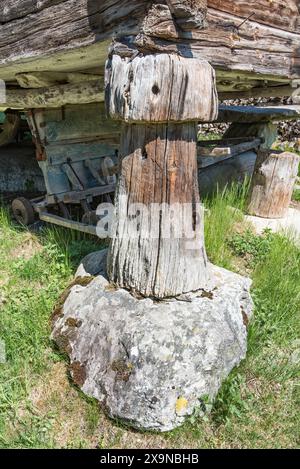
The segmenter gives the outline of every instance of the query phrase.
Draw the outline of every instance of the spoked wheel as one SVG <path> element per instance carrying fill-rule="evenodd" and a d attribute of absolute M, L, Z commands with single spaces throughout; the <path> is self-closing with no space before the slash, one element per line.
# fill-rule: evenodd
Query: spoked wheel
<path fill-rule="evenodd" d="M 31 225 L 35 220 L 35 215 L 31 202 L 27 199 L 23 197 L 21 197 L 13 200 L 12 204 L 12 208 L 13 214 L 18 223 L 19 223 L 26 226 Z"/>

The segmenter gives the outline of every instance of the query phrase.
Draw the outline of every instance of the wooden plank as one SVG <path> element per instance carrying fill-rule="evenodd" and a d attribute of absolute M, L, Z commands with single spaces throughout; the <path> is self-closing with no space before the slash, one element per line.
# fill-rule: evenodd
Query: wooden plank
<path fill-rule="evenodd" d="M 218 190 L 223 190 L 224 188 L 232 183 L 242 183 L 247 178 L 251 178 L 254 168 L 257 156 L 256 152 L 252 151 L 242 153 L 230 158 L 225 159 L 213 165 L 208 166 L 204 168 L 199 167 L 199 174 L 198 174 L 200 194 L 201 198 L 205 197 L 214 193 Z"/>
<path fill-rule="evenodd" d="M 62 217 L 57 216 L 46 212 L 40 212 L 39 215 L 40 220 L 44 221 L 45 222 L 53 224 L 85 233 L 95 236 L 96 236 L 96 228 L 95 226 L 87 225 L 83 223 L 77 222 L 72 220 L 68 220 Z"/>
<path fill-rule="evenodd" d="M 235 90 L 233 89 L 226 91 L 220 91 L 218 94 L 220 100 L 248 99 L 252 98 L 263 97 L 273 98 L 276 97 L 287 97 L 292 96 L 296 89 L 289 85 L 285 85 L 262 87 L 257 87 L 251 88 L 250 86 L 247 90 L 239 89 L 237 88 L 242 85 L 237 85 Z M 220 87 L 218 85 L 218 90 Z M 233 86 L 234 89 L 234 83 Z"/>
<path fill-rule="evenodd" d="M 258 107 L 259 106 L 231 106 L 221 105 L 219 108 L 218 122 L 231 122 L 244 123 L 265 122 L 269 122 L 289 120 L 296 120 L 300 118 L 300 105 L 290 105 Z"/>
<path fill-rule="evenodd" d="M 251 141 L 225 147 L 219 146 L 212 148 L 206 147 L 202 147 L 198 145 L 198 152 L 197 150 L 198 158 L 198 163 L 199 167 L 206 167 L 212 164 L 215 164 L 219 162 L 233 157 L 239 154 L 252 150 L 259 148 L 262 142 L 261 139 L 254 139 Z"/>
<path fill-rule="evenodd" d="M 27 73 L 22 73 L 16 74 L 16 79 L 19 85 L 23 88 L 42 88 L 49 87 L 62 84 L 73 83 L 78 83 L 90 81 L 100 80 L 102 79 L 100 75 L 93 74 L 89 73 L 69 72 L 35 72 Z"/>
<path fill-rule="evenodd" d="M 249 136 L 258 138 L 262 141 L 260 147 L 263 148 L 268 149 L 272 147 L 273 143 L 277 140 L 278 136 L 277 124 L 270 122 L 261 122 L 247 123 L 233 122 L 226 131 L 223 138 L 233 138 L 240 137 L 244 138 Z"/>
<path fill-rule="evenodd" d="M 48 6 L 46 1 L 39 7 L 33 5 L 38 2 L 32 1 L 23 2 L 19 0 L 19 6 L 23 4 L 23 10 L 21 16 L 11 21 L 2 21 L 0 40 L 0 66 L 8 61 L 13 62 L 34 57 L 39 58 L 55 53 L 93 44 L 97 41 L 112 37 L 114 33 L 123 34 L 137 34 L 139 22 L 144 13 L 149 2 L 145 0 L 133 0 L 129 2 L 125 0 L 105 0 L 99 1 L 75 0 L 65 0 L 61 2 L 52 2 Z M 9 2 L 5 13 L 6 17 L 15 17 L 17 9 L 13 2 Z"/>
<path fill-rule="evenodd" d="M 84 142 L 81 141 L 77 143 L 66 141 L 63 145 L 61 141 L 60 143 L 47 145 L 46 148 L 47 155 L 50 160 L 53 164 L 61 164 L 69 159 L 73 164 L 84 159 L 96 159 L 108 157 L 114 157 L 119 146 L 119 142 L 116 144 L 110 141 L 104 142 L 101 140 L 98 141 Z"/>
<path fill-rule="evenodd" d="M 107 118 L 104 103 L 92 103 L 90 104 L 66 106 L 62 109 L 48 109 L 36 110 L 35 115 L 35 121 L 39 132 L 40 138 L 47 145 L 56 143 L 57 144 L 64 145 L 76 142 L 91 142 L 94 140 L 110 140 L 113 144 L 115 140 L 119 143 L 121 129 L 119 123 Z"/>
<path fill-rule="evenodd" d="M 25 73 L 38 73 L 47 71 L 47 73 L 77 73 L 79 69 L 83 73 L 90 73 L 90 72 L 104 74 L 104 64 L 107 59 L 108 51 L 111 40 L 107 40 L 94 43 L 88 46 L 80 46 L 68 49 L 63 49 L 47 55 L 38 54 L 37 56 L 28 57 L 24 56 L 17 60 L 6 60 L 3 64 L 0 57 L 0 78 L 6 82 L 7 86 L 13 85 L 14 89 L 17 84 L 17 75 Z"/>

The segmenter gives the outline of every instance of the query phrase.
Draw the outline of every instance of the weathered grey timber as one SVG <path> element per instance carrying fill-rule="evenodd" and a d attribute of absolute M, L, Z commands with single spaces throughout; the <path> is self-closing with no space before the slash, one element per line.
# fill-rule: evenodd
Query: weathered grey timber
<path fill-rule="evenodd" d="M 219 112 L 217 120 L 219 122 L 253 123 L 264 122 L 276 122 L 284 120 L 296 120 L 300 118 L 300 105 L 276 106 L 266 106 L 262 107 L 254 106 L 231 106 L 221 105 L 219 108 Z"/>
<path fill-rule="evenodd" d="M 231 370 L 245 357 L 246 351 L 247 326 L 252 313 L 252 302 L 249 292 L 250 280 L 220 268 L 209 265 L 214 281 L 204 290 L 168 301 L 154 302 L 150 299 L 137 299 L 125 290 L 113 288 L 106 278 L 98 276 L 85 287 L 79 285 L 89 280 L 78 277 L 78 285 L 73 286 L 64 306 L 55 316 L 52 337 L 63 352 L 69 354 L 71 376 L 84 393 L 97 399 L 109 416 L 119 419 L 139 429 L 165 431 L 170 430 L 183 423 L 194 411 L 204 413 L 208 399 L 213 400 L 222 382 Z"/>
<path fill-rule="evenodd" d="M 266 218 L 282 218 L 286 215 L 291 199 L 298 172 L 300 157 L 295 153 L 285 152 L 259 151 L 251 186 L 248 207 L 248 214 Z"/>
<path fill-rule="evenodd" d="M 199 168 L 198 178 L 199 182 L 200 197 L 203 198 L 216 192 L 222 190 L 227 186 L 228 187 L 233 183 L 242 184 L 246 179 L 250 180 L 253 174 L 257 157 L 257 153 L 253 151 L 248 151 L 220 161 L 203 168 Z"/>
<path fill-rule="evenodd" d="M 0 103 L 1 106 L 16 109 L 49 108 L 58 108 L 66 105 L 85 104 L 104 101 L 103 83 L 100 79 L 96 80 L 71 84 L 60 85 L 29 89 L 21 89 L 7 90 L 4 102 Z"/>
<path fill-rule="evenodd" d="M 260 138 L 262 142 L 260 146 L 261 148 L 270 149 L 275 141 L 276 141 L 278 136 L 278 132 L 277 125 L 274 123 L 266 121 L 260 122 L 245 123 L 233 122 L 224 134 L 224 138 L 242 138 L 253 137 Z"/>
<path fill-rule="evenodd" d="M 170 297 L 204 287 L 208 279 L 207 263 L 203 235 L 203 215 L 201 211 L 197 178 L 197 134 L 195 121 L 215 118 L 217 114 L 217 99 L 214 71 L 206 61 L 161 54 L 156 56 L 137 57 L 132 61 L 115 55 L 106 64 L 106 96 L 107 108 L 111 118 L 124 120 L 120 146 L 121 170 L 116 195 L 116 223 L 108 258 L 108 272 L 110 280 L 121 287 L 133 290 L 143 295 L 159 298 Z M 170 78 L 169 84 L 165 84 L 165 72 Z M 133 220 L 140 220 L 139 227 Z"/>
<path fill-rule="evenodd" d="M 113 37 L 115 38 L 115 52 L 119 51 L 127 54 L 178 53 L 182 56 L 207 60 L 217 71 L 217 88 L 220 93 L 230 93 L 234 96 L 254 89 L 256 94 L 274 93 L 291 92 L 292 80 L 299 78 L 300 64 L 300 24 L 299 4 L 297 0 L 273 0 L 271 4 L 268 0 L 251 1 L 237 0 L 186 0 L 179 2 L 175 0 L 128 0 L 58 0 L 52 1 L 16 0 L 2 0 L 0 15 L 1 30 L 0 39 L 0 78 L 7 82 L 8 87 L 18 85 L 18 73 L 85 73 L 102 76 L 109 46 Z M 67 77 L 67 84 L 73 80 Z M 55 83 L 60 83 L 59 77 Z"/>
<path fill-rule="evenodd" d="M 148 55 L 142 58 L 138 57 L 131 60 L 115 55 L 108 62 L 106 68 L 106 100 L 107 108 L 111 118 L 133 123 L 148 123 L 214 121 L 218 113 L 217 106 L 218 102 L 216 90 L 214 70 L 208 62 L 169 54 L 160 54 L 158 55 Z M 169 83 L 165 83 L 168 76 Z"/>

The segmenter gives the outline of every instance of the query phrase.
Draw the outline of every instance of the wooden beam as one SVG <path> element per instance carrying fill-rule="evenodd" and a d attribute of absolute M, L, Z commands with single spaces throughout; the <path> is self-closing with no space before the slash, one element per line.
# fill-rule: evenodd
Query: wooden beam
<path fill-rule="evenodd" d="M 45 212 L 40 212 L 39 215 L 39 219 L 45 222 L 53 224 L 85 233 L 95 236 L 97 235 L 96 228 L 97 227 L 93 226 L 79 222 L 74 221 L 72 220 L 68 220 L 65 218 Z"/>
<path fill-rule="evenodd" d="M 94 81 L 104 79 L 99 75 L 89 73 L 69 72 L 49 72 L 30 72 L 20 73 L 16 74 L 16 79 L 19 85 L 23 88 L 40 88 L 49 87 L 62 84 L 73 83 L 78 83 Z"/>
<path fill-rule="evenodd" d="M 288 120 L 298 120 L 300 117 L 300 105 L 264 106 L 232 106 L 220 105 L 219 108 L 218 122 L 235 122 L 240 124 L 243 123 L 272 122 Z"/>
<path fill-rule="evenodd" d="M 260 139 L 261 143 L 260 148 L 269 149 L 277 139 L 278 135 L 277 129 L 277 125 L 271 122 L 267 122 L 263 121 L 261 122 L 245 123 L 237 121 L 232 123 L 231 124 L 225 133 L 223 137 L 225 139 L 240 138 L 255 137 Z"/>
<path fill-rule="evenodd" d="M 197 153 L 199 162 L 201 167 L 207 166 L 209 161 L 218 162 L 220 158 L 230 158 L 238 154 L 243 153 L 250 150 L 256 149 L 262 144 L 261 139 L 257 138 L 250 140 L 235 144 L 229 145 L 221 141 L 217 144 L 213 144 L 211 147 L 207 146 L 201 146 L 201 142 L 198 142 L 198 149 Z"/>
<path fill-rule="evenodd" d="M 98 41 L 110 39 L 114 34 L 138 34 L 140 21 L 149 5 L 149 0 L 133 0 L 129 1 L 121 0 L 109 0 L 95 1 L 79 0 L 49 1 L 37 2 L 33 0 L 19 0 L 15 2 L 11 0 L 7 0 L 7 8 L 3 9 L 1 0 L 2 19 L 0 41 L 0 65 L 31 59 L 39 60 L 44 57 L 63 51 L 64 52 L 94 44 Z M 17 6 L 21 7 L 19 16 Z M 75 71 L 80 69 L 77 64 Z"/>
<path fill-rule="evenodd" d="M 230 186 L 230 184 L 235 183 L 242 184 L 246 178 L 250 179 L 253 173 L 257 155 L 256 151 L 248 151 L 246 152 L 240 153 L 230 158 L 223 159 L 217 163 L 209 165 L 203 168 L 199 167 L 199 175 L 198 175 L 200 195 L 202 198 L 222 190 L 226 187 Z"/>
<path fill-rule="evenodd" d="M 103 83 L 99 80 L 75 84 L 60 85 L 47 88 L 24 90 L 16 90 L 8 89 L 6 93 L 6 102 L 2 103 L 0 101 L 0 106 L 15 109 L 48 108 L 62 107 L 68 104 L 81 104 L 97 102 L 103 102 L 104 100 Z"/>
<path fill-rule="evenodd" d="M 1 11 L 0 62 L 0 78 L 7 77 L 12 80 L 17 67 L 22 64 L 20 72 L 37 70 L 42 59 L 52 59 L 50 67 L 42 70 L 80 71 L 90 66 L 92 61 L 100 67 L 104 66 L 104 54 L 94 55 L 85 54 L 86 50 L 113 38 L 131 37 L 134 47 L 146 52 L 179 53 L 184 56 L 207 60 L 216 68 L 238 72 L 246 71 L 255 78 L 260 78 L 266 75 L 288 80 L 300 76 L 300 59 L 299 36 L 300 15 L 297 0 L 272 0 L 272 6 L 268 0 L 259 0 L 255 3 L 244 0 L 208 0 L 207 19 L 207 28 L 198 27 L 197 12 L 205 11 L 205 0 L 162 0 L 149 9 L 153 2 L 146 0 L 104 0 L 100 1 L 72 0 L 59 1 L 3 0 L 4 6 Z M 77 59 L 70 64 L 69 55 L 79 50 L 84 53 L 76 55 Z M 58 63 L 56 59 L 59 54 L 63 54 Z"/>
<path fill-rule="evenodd" d="M 0 23 L 10 22 L 21 18 L 27 15 L 37 13 L 42 10 L 50 7 L 64 2 L 66 0 L 41 0 L 37 1 L 29 0 L 1 0 Z"/>
<path fill-rule="evenodd" d="M 207 60 L 216 68 L 236 71 L 237 75 L 241 71 L 247 71 L 253 78 L 259 75 L 271 75 L 283 78 L 291 78 L 300 74 L 299 34 L 264 25 L 256 22 L 251 18 L 244 22 L 238 17 L 209 7 L 207 17 L 208 27 L 203 29 L 196 29 L 190 32 L 186 32 L 177 27 L 168 6 L 154 5 L 146 18 L 140 35 L 136 39 L 135 43 L 141 51 L 173 53 L 180 51 L 180 55 L 191 56 Z"/>

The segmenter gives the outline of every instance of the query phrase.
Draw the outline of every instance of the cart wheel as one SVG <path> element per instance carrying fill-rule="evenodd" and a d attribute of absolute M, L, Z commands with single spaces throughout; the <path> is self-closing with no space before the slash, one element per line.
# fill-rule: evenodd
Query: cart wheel
<path fill-rule="evenodd" d="M 30 225 L 34 223 L 35 217 L 34 211 L 32 205 L 29 200 L 23 197 L 21 197 L 13 200 L 12 204 L 12 208 L 13 214 L 18 223 L 19 223 L 26 226 Z"/>

